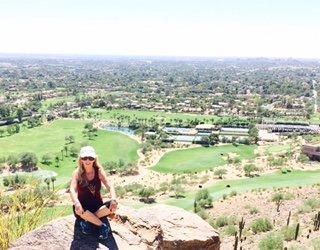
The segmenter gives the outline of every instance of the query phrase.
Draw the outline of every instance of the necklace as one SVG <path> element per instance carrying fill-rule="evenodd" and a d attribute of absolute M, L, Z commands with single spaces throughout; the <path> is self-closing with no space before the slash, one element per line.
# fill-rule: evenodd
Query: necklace
<path fill-rule="evenodd" d="M 88 185 L 89 192 L 90 191 L 93 196 L 95 195 L 95 185 L 90 183 Z"/>

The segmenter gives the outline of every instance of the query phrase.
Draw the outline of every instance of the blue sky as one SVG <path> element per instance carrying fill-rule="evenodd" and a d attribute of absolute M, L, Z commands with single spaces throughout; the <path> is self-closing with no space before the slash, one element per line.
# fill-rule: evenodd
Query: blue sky
<path fill-rule="evenodd" d="M 210 0 L 97 0 L 0 0 L 0 53 L 43 53 L 76 54 L 133 55 L 209 56 L 276 57 L 295 57 L 320 58 L 320 1 L 310 0 L 277 0 Z"/>

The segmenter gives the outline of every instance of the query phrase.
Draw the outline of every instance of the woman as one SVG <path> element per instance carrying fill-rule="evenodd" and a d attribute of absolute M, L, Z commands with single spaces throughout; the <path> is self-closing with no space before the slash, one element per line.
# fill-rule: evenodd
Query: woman
<path fill-rule="evenodd" d="M 81 147 L 79 158 L 78 168 L 74 171 L 70 186 L 70 190 L 71 198 L 74 204 L 73 209 L 75 215 L 77 219 L 80 219 L 80 226 L 81 230 L 84 234 L 88 234 L 92 233 L 93 225 L 99 226 L 99 238 L 107 240 L 110 228 L 99 219 L 114 212 L 117 208 L 116 194 L 113 186 L 107 180 L 105 172 L 98 162 L 96 153 L 93 147 L 89 146 Z M 100 191 L 101 189 L 101 182 L 111 194 L 111 201 L 103 203 Z"/>

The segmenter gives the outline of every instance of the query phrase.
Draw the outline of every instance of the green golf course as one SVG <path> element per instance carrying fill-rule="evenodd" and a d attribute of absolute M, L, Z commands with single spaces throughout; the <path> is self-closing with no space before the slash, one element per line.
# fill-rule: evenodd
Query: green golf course
<path fill-rule="evenodd" d="M 86 121 L 72 120 L 57 120 L 52 123 L 26 130 L 8 137 L 0 138 L 0 145 L 1 149 L 0 153 L 0 157 L 6 157 L 10 155 L 18 155 L 24 152 L 32 152 L 36 154 L 38 158 L 38 164 L 42 169 L 54 171 L 58 174 L 57 180 L 57 184 L 65 183 L 70 179 L 71 175 L 77 164 L 75 158 L 62 156 L 61 150 L 63 150 L 65 145 L 79 149 L 83 143 L 93 146 L 96 150 L 101 163 L 108 161 L 117 161 L 120 159 L 127 163 L 135 163 L 138 159 L 137 151 L 139 147 L 138 143 L 129 137 L 117 132 L 110 132 L 102 130 L 98 130 L 95 137 L 91 140 L 90 140 L 82 134 Z M 50 165 L 45 165 L 40 162 L 43 155 L 48 153 L 54 156 L 58 154 L 60 158 L 59 167 L 56 167 L 54 162 Z M 66 144 L 65 136 L 73 135 L 75 139 L 75 142 L 70 144 Z"/>
<path fill-rule="evenodd" d="M 221 198 L 224 194 L 228 194 L 232 191 L 236 191 L 238 193 L 249 191 L 258 188 L 267 188 L 292 187 L 305 186 L 320 183 L 320 170 L 313 171 L 294 171 L 286 174 L 278 173 L 264 175 L 259 177 L 242 179 L 240 180 L 221 181 L 214 185 L 208 187 L 210 194 L 214 200 Z M 170 205 L 177 206 L 183 208 L 187 210 L 191 210 L 193 206 L 194 199 L 196 191 L 186 194 L 185 198 L 177 199 L 171 198 L 163 202 Z M 225 186 L 230 185 L 230 188 Z"/>
<path fill-rule="evenodd" d="M 205 147 L 201 147 L 170 152 L 164 155 L 156 166 L 153 167 L 153 170 L 164 173 L 175 173 L 194 172 L 206 170 L 216 167 L 224 165 L 227 163 L 227 154 L 236 154 L 240 160 L 245 159 L 250 159 L 254 158 L 254 150 L 257 146 L 249 145 L 240 145 L 236 146 L 230 145 L 222 145 L 224 146 Z"/>

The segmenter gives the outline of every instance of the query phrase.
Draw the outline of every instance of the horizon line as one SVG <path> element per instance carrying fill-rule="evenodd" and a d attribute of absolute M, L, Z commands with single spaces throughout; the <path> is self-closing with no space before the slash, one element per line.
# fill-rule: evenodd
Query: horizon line
<path fill-rule="evenodd" d="M 180 59 L 178 58 L 185 59 L 259 59 L 288 60 L 304 60 L 311 61 L 320 60 L 320 58 L 314 57 L 313 58 L 309 57 L 294 57 L 272 56 L 206 56 L 184 55 L 160 55 L 152 54 L 154 55 L 132 54 L 97 54 L 75 53 L 45 53 L 23 52 L 0 52 L 0 57 L 6 56 L 23 57 L 46 57 L 44 56 L 51 57 L 79 57 L 77 58 L 86 57 L 110 57 L 131 58 L 129 57 L 138 58 L 175 58 Z"/>

